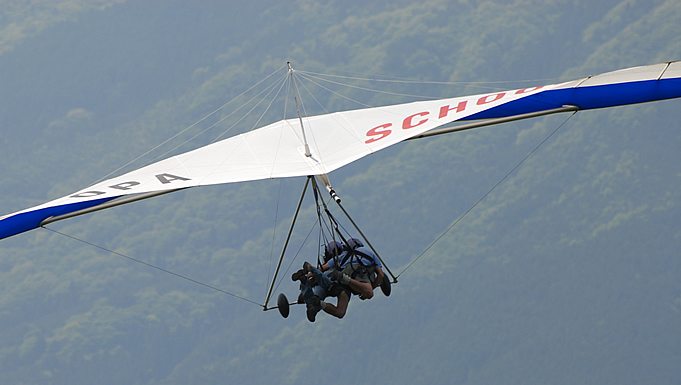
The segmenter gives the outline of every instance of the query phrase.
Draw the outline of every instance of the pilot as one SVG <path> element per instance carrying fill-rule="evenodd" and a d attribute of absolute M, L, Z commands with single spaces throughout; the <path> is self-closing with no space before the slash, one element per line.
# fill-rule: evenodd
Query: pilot
<path fill-rule="evenodd" d="M 364 247 L 363 243 L 358 238 L 351 238 L 346 242 L 348 243 L 346 258 L 328 259 L 322 269 L 323 271 L 333 269 L 330 275 L 330 279 L 349 286 L 355 295 L 356 294 L 363 300 L 373 298 L 373 290 L 383 281 L 384 275 L 381 262 L 375 254 L 368 248 Z M 341 265 L 340 270 L 335 269 L 337 261 Z"/>

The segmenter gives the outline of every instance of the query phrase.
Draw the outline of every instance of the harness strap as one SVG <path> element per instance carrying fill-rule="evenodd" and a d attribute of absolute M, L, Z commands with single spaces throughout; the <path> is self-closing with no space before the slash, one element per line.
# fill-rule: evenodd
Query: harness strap
<path fill-rule="evenodd" d="M 324 233 L 324 226 L 321 209 L 323 207 L 325 213 L 328 218 L 328 222 L 330 226 L 329 230 L 331 231 L 331 238 L 334 242 L 336 239 L 336 233 L 344 245 L 347 241 L 341 232 L 338 223 L 329 210 L 323 199 L 319 199 L 320 192 L 318 184 L 316 182 L 315 178 L 312 178 L 312 187 L 316 205 L 316 209 L 321 232 L 324 239 L 324 244 L 328 244 L 329 241 Z M 332 250 L 333 255 L 333 259 L 337 266 L 341 266 L 339 258 L 341 250 L 336 250 Z M 321 262 L 318 255 L 318 263 L 321 267 Z"/>
<path fill-rule="evenodd" d="M 373 257 L 365 253 L 355 249 L 349 249 L 347 255 L 343 259 L 340 266 L 344 265 L 352 256 L 356 257 L 357 262 L 364 267 L 374 267 L 377 265 Z M 360 257 L 362 257 L 367 260 L 370 261 L 368 265 L 365 265 Z"/>
<path fill-rule="evenodd" d="M 348 249 L 347 255 L 343 259 L 342 264 L 337 267 L 341 270 L 343 270 L 346 268 L 341 268 L 349 259 L 354 257 L 359 267 L 357 268 L 354 267 L 355 263 L 351 260 L 346 267 L 349 267 L 350 273 L 350 278 L 355 279 L 359 275 L 363 273 L 366 274 L 367 277 L 373 285 L 373 274 L 377 265 L 373 258 L 369 255 L 365 253 L 355 249 Z M 360 257 L 366 258 L 369 264 L 365 265 Z"/>

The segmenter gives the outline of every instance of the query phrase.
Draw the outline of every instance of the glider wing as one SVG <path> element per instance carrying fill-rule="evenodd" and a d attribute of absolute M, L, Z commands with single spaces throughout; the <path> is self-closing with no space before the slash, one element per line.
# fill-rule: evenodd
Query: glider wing
<path fill-rule="evenodd" d="M 302 130 L 298 119 L 285 120 L 193 150 L 96 184 L 72 194 L 35 207 L 0 217 L 0 239 L 39 227 L 46 219 L 98 208 L 110 207 L 112 201 L 127 196 L 152 195 L 192 187 L 273 178 L 326 174 L 369 154 L 441 126 L 457 121 L 508 117 L 554 109 L 569 105 L 583 110 L 646 102 L 681 97 L 681 62 L 671 62 L 621 70 L 565 83 L 456 98 L 427 101 L 339 112 L 304 118 L 303 123 L 311 155 L 306 157 Z"/>

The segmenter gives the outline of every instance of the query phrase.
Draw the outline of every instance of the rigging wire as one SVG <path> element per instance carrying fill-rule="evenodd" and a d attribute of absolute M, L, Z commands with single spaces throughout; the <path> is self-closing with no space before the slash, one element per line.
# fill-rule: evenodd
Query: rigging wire
<path fill-rule="evenodd" d="M 334 81 L 311 75 L 307 75 L 306 79 L 323 88 L 331 92 L 336 93 L 332 91 L 325 87 L 323 87 L 319 84 L 310 79 L 315 79 L 333 84 L 365 91 L 396 96 L 400 96 L 420 98 L 429 99 L 437 99 L 441 97 L 426 96 L 420 95 L 407 94 L 384 91 L 363 87 L 361 87 Z"/>
<path fill-rule="evenodd" d="M 83 243 L 88 245 L 110 253 L 127 259 L 157 270 L 191 282 L 222 293 L 247 302 L 260 306 L 263 305 L 249 299 L 226 291 L 211 285 L 202 282 L 188 277 L 157 266 L 134 258 L 87 241 L 44 226 L 42 228 L 63 236 Z"/>
<path fill-rule="evenodd" d="M 307 242 L 314 229 L 317 227 L 317 223 L 315 222 L 314 221 L 307 235 L 303 241 L 302 240 L 301 245 L 292 259 L 288 266 L 284 272 L 285 276 L 290 270 L 298 256 Z M 272 291 L 276 291 L 284 280 L 282 278 L 277 284 Z"/>
<path fill-rule="evenodd" d="M 305 90 L 308 94 L 326 114 L 330 113 L 318 99 L 317 99 L 304 82 L 301 81 L 300 84 Z M 309 80 L 307 78 L 303 77 L 301 77 L 301 79 L 305 80 Z M 327 89 L 327 91 L 334 93 L 333 92 L 333 91 Z M 360 104 L 362 103 L 349 99 Z M 301 98 L 302 100 L 302 95 Z"/>
<path fill-rule="evenodd" d="M 262 103 L 262 101 L 270 95 L 274 89 L 274 83 L 271 87 L 270 91 L 254 106 L 240 119 L 236 122 L 224 132 L 213 140 L 211 143 L 213 143 L 217 141 L 239 123 L 244 119 L 256 108 Z M 285 76 L 279 81 L 281 84 L 275 95 L 270 102 L 265 110 L 256 122 L 251 128 L 252 131 L 257 125 L 269 109 L 276 98 L 278 96 L 286 81 Z M 263 93 L 266 89 L 260 93 L 252 98 L 249 102 L 251 101 Z M 220 122 L 227 118 L 220 119 Z"/>
<path fill-rule="evenodd" d="M 460 86 L 476 86 L 480 84 L 499 84 L 520 83 L 535 82 L 560 81 L 560 78 L 550 78 L 530 79 L 518 80 L 496 81 L 457 81 L 453 82 L 431 81 L 421 80 L 383 75 L 361 73 L 352 71 L 340 71 L 343 72 L 367 76 L 383 76 L 385 79 L 370 78 L 362 77 L 338 75 L 326 73 L 322 73 L 302 70 L 297 70 L 302 73 L 309 75 L 314 75 L 338 78 L 342 78 L 350 80 L 355 80 L 379 82 L 390 83 L 415 84 L 453 85 Z M 492 88 L 490 87 L 481 87 L 484 88 Z"/>
<path fill-rule="evenodd" d="M 247 101 L 245 102 L 235 110 L 187 140 L 162 154 L 156 157 L 152 162 L 156 161 L 164 157 L 173 151 L 184 145 L 200 135 L 211 129 L 217 125 L 230 117 L 254 100 L 267 91 L 268 91 L 266 95 L 238 120 L 226 130 L 210 142 L 210 144 L 214 143 L 220 139 L 224 135 L 230 131 L 239 123 L 244 119 L 256 108 L 261 104 L 263 100 L 271 94 L 275 88 L 276 85 L 283 80 L 280 80 L 271 84 Z M 277 96 L 281 89 L 281 85 L 277 94 Z M 252 86 L 249 90 L 253 88 Z M 272 103 L 270 102 L 270 107 Z"/>
<path fill-rule="evenodd" d="M 577 113 L 577 111 L 572 112 L 565 120 L 531 151 L 517 164 L 474 204 L 455 221 L 441 234 L 429 245 L 394 278 L 398 278 L 414 264 L 419 259 L 433 246 L 441 239 L 469 213 L 501 184 L 533 154 L 549 139 Z"/>
<path fill-rule="evenodd" d="M 255 99 L 261 95 L 266 91 L 270 90 L 265 97 L 266 97 L 271 93 L 275 85 L 279 82 L 275 82 L 270 85 L 254 96 L 232 112 L 211 125 L 205 129 L 186 140 L 182 143 L 169 150 L 162 154 L 156 157 L 152 162 L 164 157 L 173 151 L 186 144 L 197 137 L 206 132 L 225 120 L 229 118 Z M 240 119 L 231 126 L 217 137 L 209 143 L 210 145 L 218 140 L 224 135 L 230 131 L 239 123 L 263 101 L 259 102 Z"/>
<path fill-rule="evenodd" d="M 301 78 L 308 81 L 329 92 L 335 95 L 362 106 L 369 108 L 373 107 L 373 106 L 363 103 L 334 91 L 328 88 L 323 86 L 307 77 L 308 76 L 301 75 Z M 314 97 L 312 93 L 305 84 L 301 82 L 306 90 L 321 107 L 326 113 L 330 112 Z"/>
<path fill-rule="evenodd" d="M 265 115 L 272 105 L 277 98 L 281 91 L 287 83 L 288 82 L 284 79 L 281 83 L 281 84 L 277 92 L 274 96 L 270 101 L 270 102 L 258 119 L 258 120 L 252 125 L 251 130 L 257 129 L 256 128 Z M 267 96 L 269 96 L 270 92 Z M 284 78 L 286 77 L 285 75 Z"/>
<path fill-rule="evenodd" d="M 265 81 L 281 70 L 285 66 L 281 66 L 274 71 L 272 73 L 255 84 L 215 110 L 166 140 L 144 153 L 96 181 L 92 184 L 97 184 L 108 177 L 133 163 L 169 142 L 190 129 L 202 122 L 206 119 L 215 114 L 232 103 L 233 102 Z"/>

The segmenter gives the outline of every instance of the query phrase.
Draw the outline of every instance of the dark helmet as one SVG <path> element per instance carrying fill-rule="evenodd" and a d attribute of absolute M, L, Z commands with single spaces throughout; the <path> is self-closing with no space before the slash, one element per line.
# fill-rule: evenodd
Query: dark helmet
<path fill-rule="evenodd" d="M 329 244 L 324 245 L 324 261 L 326 262 L 336 256 L 340 255 L 343 251 L 343 244 L 340 242 L 333 240 L 329 242 L 327 243 Z"/>
<path fill-rule="evenodd" d="M 354 249 L 358 247 L 363 247 L 364 245 L 360 239 L 356 238 L 350 238 L 347 242 L 348 246 L 352 249 Z"/>

